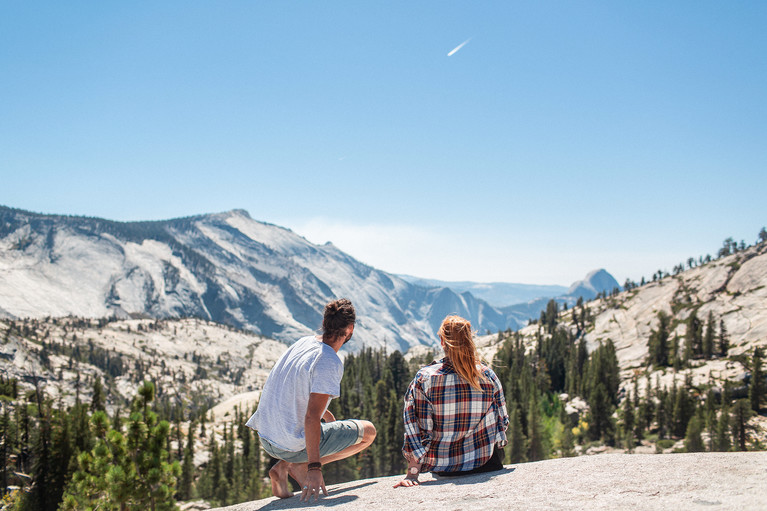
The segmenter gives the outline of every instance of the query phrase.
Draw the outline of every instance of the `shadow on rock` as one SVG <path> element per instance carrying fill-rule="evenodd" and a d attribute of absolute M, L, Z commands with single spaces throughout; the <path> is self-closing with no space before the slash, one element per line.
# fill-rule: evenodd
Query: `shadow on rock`
<path fill-rule="evenodd" d="M 350 487 L 339 491 L 333 492 L 327 497 L 322 497 L 317 501 L 313 498 L 306 502 L 300 501 L 300 494 L 290 498 L 270 502 L 263 506 L 258 508 L 253 508 L 253 511 L 266 511 L 311 508 L 315 506 L 330 507 L 351 503 L 359 498 L 357 495 L 344 495 L 336 496 L 336 494 L 351 489 Z M 363 484 L 358 487 L 367 486 L 367 484 Z"/>
<path fill-rule="evenodd" d="M 515 470 L 515 467 L 505 467 L 504 469 L 495 471 L 475 474 L 454 476 L 441 476 L 434 474 L 434 480 L 421 482 L 421 485 L 425 486 L 449 484 L 450 483 L 458 485 L 469 484 L 476 484 L 484 481 L 488 481 L 498 476 L 509 474 Z"/>
<path fill-rule="evenodd" d="M 376 484 L 376 481 L 370 481 L 368 482 L 363 482 L 359 484 L 353 486 L 349 486 L 344 488 L 334 489 L 330 489 L 329 492 L 330 493 L 329 498 L 331 498 L 337 494 L 347 492 L 351 490 L 356 490 L 368 486 Z"/>

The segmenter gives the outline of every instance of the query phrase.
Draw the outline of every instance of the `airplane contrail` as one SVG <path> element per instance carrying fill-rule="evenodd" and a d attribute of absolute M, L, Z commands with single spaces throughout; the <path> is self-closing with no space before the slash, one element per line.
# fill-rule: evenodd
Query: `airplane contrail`
<path fill-rule="evenodd" d="M 458 51 L 464 46 L 472 39 L 470 38 L 468 39 L 449 52 L 447 55 L 449 57 L 456 53 Z"/>

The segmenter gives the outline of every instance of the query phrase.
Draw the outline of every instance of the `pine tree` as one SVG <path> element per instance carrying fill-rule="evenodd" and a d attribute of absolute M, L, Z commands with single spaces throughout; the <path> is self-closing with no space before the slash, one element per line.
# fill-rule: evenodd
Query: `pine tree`
<path fill-rule="evenodd" d="M 93 393 L 91 405 L 91 412 L 101 411 L 105 411 L 105 397 L 102 383 L 101 378 L 97 376 L 94 379 L 93 389 Z"/>
<path fill-rule="evenodd" d="M 714 321 L 713 312 L 709 310 L 708 318 L 706 324 L 706 330 L 705 335 L 703 339 L 703 354 L 704 358 L 708 360 L 713 357 L 715 340 L 715 334 L 714 329 L 715 325 Z"/>
<path fill-rule="evenodd" d="M 557 326 L 558 321 L 558 317 L 559 307 L 557 302 L 553 299 L 548 301 L 545 312 L 542 312 L 541 316 L 542 316 L 541 322 L 543 326 L 545 326 L 547 333 L 552 334 Z"/>
<path fill-rule="evenodd" d="M 389 475 L 403 473 L 406 469 L 406 462 L 402 452 L 402 445 L 405 433 L 404 428 L 404 423 L 402 417 L 402 410 L 401 401 L 392 390 L 389 395 L 389 401 L 390 405 L 386 419 L 386 434 L 391 440 L 385 447 L 384 453 L 386 461 L 385 467 L 385 471 L 378 475 Z"/>
<path fill-rule="evenodd" d="M 663 311 L 659 311 L 657 315 L 658 321 L 658 326 L 657 330 L 652 330 L 648 342 L 649 362 L 659 367 L 664 367 L 669 365 L 669 331 L 670 317 Z"/>
<path fill-rule="evenodd" d="M 697 414 L 691 418 L 687 426 L 684 444 L 687 452 L 703 452 L 705 449 L 701 435 L 702 431 L 702 420 Z"/>
<path fill-rule="evenodd" d="M 179 496 L 181 500 L 188 500 L 194 497 L 193 492 L 194 470 L 195 470 L 194 461 L 194 422 L 190 421 L 187 437 L 187 442 L 184 450 L 180 483 L 179 484 Z"/>
<path fill-rule="evenodd" d="M 214 475 L 212 479 L 215 483 L 214 496 L 217 502 L 222 505 L 225 505 L 229 503 L 229 496 L 230 488 L 229 481 L 225 474 L 226 445 L 224 445 L 223 449 L 216 449 L 216 456 L 213 462 L 214 464 Z M 212 440 L 214 444 L 217 441 Z"/>
<path fill-rule="evenodd" d="M 65 410 L 59 410 L 54 415 L 52 425 L 51 465 L 50 467 L 51 475 L 50 482 L 51 486 L 50 491 L 54 496 L 54 501 L 58 503 L 60 502 L 67 484 L 71 479 L 74 472 L 74 467 L 76 463 L 76 452 L 72 444 L 70 418 Z"/>
<path fill-rule="evenodd" d="M 181 427 L 181 414 L 177 414 L 175 422 L 173 429 L 173 435 L 175 436 L 176 446 L 176 455 L 175 460 L 181 462 L 183 459 L 183 453 L 184 449 L 183 440 L 183 433 Z M 170 447 L 169 450 L 170 453 Z"/>
<path fill-rule="evenodd" d="M 700 319 L 697 315 L 697 310 L 693 310 L 693 311 L 688 319 L 688 331 L 689 335 L 688 339 L 692 340 L 693 354 L 696 358 L 703 354 L 703 347 L 702 345 L 703 337 L 702 333 L 703 325 Z"/>
<path fill-rule="evenodd" d="M 32 468 L 34 484 L 26 500 L 33 509 L 44 511 L 56 511 L 60 495 L 56 495 L 53 486 L 53 479 L 54 473 L 51 469 L 52 458 L 51 447 L 52 436 L 50 410 L 42 400 L 40 388 L 36 384 L 36 392 L 38 404 L 38 426 L 35 431 Z"/>
<path fill-rule="evenodd" d="M 758 413 L 760 408 L 761 403 L 764 399 L 765 393 L 765 374 L 762 366 L 763 362 L 763 355 L 761 347 L 757 346 L 754 349 L 751 361 L 751 377 L 749 389 L 749 399 L 752 410 Z"/>
<path fill-rule="evenodd" d="M 228 481 L 232 481 L 235 475 L 234 468 L 235 449 L 234 440 L 233 427 L 230 423 L 230 428 L 224 427 L 224 443 L 225 453 L 224 474 L 224 478 Z"/>
<path fill-rule="evenodd" d="M 725 452 L 729 451 L 731 447 L 730 422 L 730 415 L 729 408 L 725 400 L 724 400 L 721 408 L 716 430 L 716 437 L 713 450 L 720 452 Z"/>
<path fill-rule="evenodd" d="M 576 455 L 574 449 L 575 441 L 572 429 L 565 420 L 560 443 L 561 447 L 561 457 L 572 457 Z"/>
<path fill-rule="evenodd" d="M 746 450 L 747 433 L 749 429 L 747 422 L 753 414 L 750 401 L 746 399 L 741 399 L 736 401 L 732 409 L 730 419 L 730 424 L 733 438 L 735 441 L 735 450 L 742 451 Z"/>
<path fill-rule="evenodd" d="M 379 380 L 374 387 L 373 423 L 377 425 L 382 430 L 378 433 L 377 440 L 370 448 L 374 451 L 375 455 L 377 473 L 383 473 L 387 471 L 388 467 L 388 460 L 385 452 L 392 442 L 397 443 L 401 442 L 401 439 L 389 438 L 389 428 L 381 428 L 381 424 L 386 424 L 386 419 L 389 414 L 389 388 L 384 380 Z"/>
<path fill-rule="evenodd" d="M 671 435 L 672 421 L 673 423 L 672 414 L 671 396 L 666 386 L 662 390 L 658 389 L 657 392 L 658 401 L 656 411 L 656 419 L 658 424 L 659 434 L 659 438 L 667 438 Z"/>
<path fill-rule="evenodd" d="M 0 471 L 0 488 L 2 488 L 4 493 L 8 485 L 8 464 L 10 452 L 9 446 L 11 445 L 11 436 L 10 432 L 11 424 L 8 404 L 3 401 L 0 401 L 0 406 L 2 409 L 2 416 L 0 416 Z"/>
<path fill-rule="evenodd" d="M 705 429 L 708 434 L 709 440 L 709 451 L 715 451 L 717 428 L 716 406 L 715 399 L 715 395 L 713 390 L 709 389 L 706 397 L 704 414 L 705 422 Z"/>
<path fill-rule="evenodd" d="M 95 412 L 91 418 L 91 423 L 98 441 L 92 450 L 81 453 L 78 459 L 78 469 L 65 493 L 61 508 L 65 510 L 86 509 L 120 510 L 127 509 L 148 509 L 163 511 L 175 509 L 174 489 L 180 470 L 178 463 L 168 464 L 168 452 L 164 449 L 170 430 L 168 421 L 158 421 L 156 414 L 149 409 L 149 404 L 154 398 L 154 385 L 145 381 L 139 388 L 138 395 L 133 404 L 125 435 L 109 427 L 109 420 L 103 411 Z"/>
<path fill-rule="evenodd" d="M 527 456 L 529 461 L 537 461 L 547 458 L 543 446 L 543 428 L 540 419 L 539 408 L 535 393 L 530 398 L 528 414 L 528 435 Z"/>
<path fill-rule="evenodd" d="M 720 319 L 719 327 L 718 346 L 719 355 L 722 357 L 726 357 L 728 355 L 729 347 L 729 340 L 727 331 L 723 320 Z"/>
<path fill-rule="evenodd" d="M 675 372 L 680 370 L 684 362 L 684 358 L 680 352 L 679 343 L 679 338 L 677 335 L 673 335 L 671 342 L 671 356 L 672 358 L 671 363 Z"/>
<path fill-rule="evenodd" d="M 691 376 L 687 375 L 685 385 L 682 389 L 676 388 L 676 381 L 674 382 L 673 418 L 673 435 L 678 438 L 685 437 L 688 424 L 695 412 L 696 406 L 691 394 Z"/>
<path fill-rule="evenodd" d="M 589 399 L 590 408 L 589 430 L 588 428 L 589 437 L 593 440 L 597 440 L 601 439 L 608 442 L 612 435 L 613 430 L 611 417 L 613 409 L 603 384 L 600 381 L 593 390 Z"/>
<path fill-rule="evenodd" d="M 624 401 L 622 413 L 622 427 L 625 447 L 630 452 L 632 451 L 635 445 L 634 431 L 635 419 L 634 407 L 629 393 Z"/>
<path fill-rule="evenodd" d="M 508 439 L 508 461 L 514 464 L 526 461 L 525 448 L 527 440 L 524 434 L 520 418 L 520 409 L 514 404 L 510 420 Z"/>
<path fill-rule="evenodd" d="M 758 235 L 758 242 L 756 242 L 760 244 L 767 241 L 767 229 L 764 227 L 762 227 Z"/>

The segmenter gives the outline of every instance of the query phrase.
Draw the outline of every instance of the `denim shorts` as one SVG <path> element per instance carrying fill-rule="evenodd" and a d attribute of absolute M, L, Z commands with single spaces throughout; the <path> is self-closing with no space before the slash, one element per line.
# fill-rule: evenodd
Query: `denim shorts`
<path fill-rule="evenodd" d="M 351 419 L 330 422 L 321 424 L 320 458 L 339 452 L 348 447 L 358 444 L 362 441 L 364 430 L 362 424 L 355 420 Z M 290 451 L 284 450 L 276 446 L 263 437 L 260 437 L 261 444 L 265 452 L 275 458 L 283 460 L 290 463 L 303 463 L 308 461 L 308 456 L 305 448 L 300 451 Z"/>

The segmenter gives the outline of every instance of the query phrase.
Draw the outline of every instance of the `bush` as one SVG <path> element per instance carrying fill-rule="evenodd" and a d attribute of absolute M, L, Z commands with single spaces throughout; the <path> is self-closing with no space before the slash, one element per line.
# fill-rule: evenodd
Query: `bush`
<path fill-rule="evenodd" d="M 670 448 L 676 443 L 674 440 L 670 439 L 662 439 L 657 442 L 658 449 L 659 448 L 663 450 Z"/>

